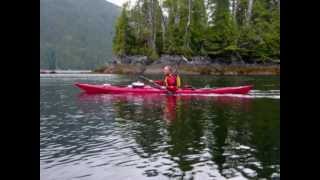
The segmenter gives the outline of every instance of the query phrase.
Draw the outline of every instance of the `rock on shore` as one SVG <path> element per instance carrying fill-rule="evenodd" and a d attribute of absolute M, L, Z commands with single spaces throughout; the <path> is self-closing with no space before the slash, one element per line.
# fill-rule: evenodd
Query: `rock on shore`
<path fill-rule="evenodd" d="M 164 65 L 171 65 L 175 68 L 178 68 L 180 74 L 200 74 L 223 75 L 280 75 L 280 60 L 270 61 L 266 63 L 262 63 L 258 60 L 252 60 L 248 63 L 231 61 L 224 59 L 220 58 L 212 59 L 210 57 L 196 56 L 189 58 L 188 59 L 182 56 L 176 55 L 163 55 L 157 60 L 153 62 L 149 60 L 147 56 L 135 55 L 136 56 L 131 56 L 113 57 L 112 62 L 108 64 L 104 67 L 95 70 L 96 73 L 119 74 L 137 74 L 141 73 L 150 74 L 161 74 L 163 70 L 161 70 Z"/>

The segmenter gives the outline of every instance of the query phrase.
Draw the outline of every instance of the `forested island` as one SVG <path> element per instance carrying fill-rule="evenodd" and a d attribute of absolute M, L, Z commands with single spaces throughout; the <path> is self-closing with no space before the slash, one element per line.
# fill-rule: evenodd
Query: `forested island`
<path fill-rule="evenodd" d="M 135 72 L 134 68 L 136 64 L 148 65 L 155 68 L 157 64 L 165 64 L 179 62 L 183 58 L 182 68 L 187 73 L 188 69 L 193 72 L 216 73 L 221 74 L 228 66 L 228 71 L 243 71 L 239 74 L 246 74 L 247 69 L 249 72 L 269 71 L 265 74 L 280 74 L 280 0 L 166 0 L 162 1 L 158 0 L 139 0 L 132 4 L 125 4 L 122 9 L 121 15 L 117 19 L 115 30 L 116 32 L 113 41 L 113 51 L 114 55 L 112 67 L 110 66 L 100 68 L 95 72 L 100 72 L 111 73 L 116 71 L 126 73 Z M 195 69 L 196 65 L 203 67 Z M 189 64 L 189 68 L 184 66 Z M 127 67 L 131 64 L 131 68 Z"/>
<path fill-rule="evenodd" d="M 55 70 L 85 70 L 90 69 L 97 73 L 112 73 L 127 74 L 144 72 L 149 73 L 161 73 L 161 67 L 166 64 L 171 64 L 178 68 L 180 73 L 195 74 L 280 74 L 280 0 L 138 0 L 125 4 L 121 8 L 104 0 L 42 0 L 41 5 L 40 32 L 40 73 L 55 72 Z"/>

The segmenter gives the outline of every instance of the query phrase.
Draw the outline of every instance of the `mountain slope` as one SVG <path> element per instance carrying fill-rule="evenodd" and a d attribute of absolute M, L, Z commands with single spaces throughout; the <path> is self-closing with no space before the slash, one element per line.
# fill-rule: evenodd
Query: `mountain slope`
<path fill-rule="evenodd" d="M 100 66 L 110 59 L 112 52 L 112 40 L 114 33 L 114 27 L 115 21 L 120 12 L 120 7 L 117 6 L 104 0 L 40 0 L 40 64 L 41 68 L 49 68 L 50 64 L 56 59 L 54 63 L 59 69 L 91 69 Z"/>

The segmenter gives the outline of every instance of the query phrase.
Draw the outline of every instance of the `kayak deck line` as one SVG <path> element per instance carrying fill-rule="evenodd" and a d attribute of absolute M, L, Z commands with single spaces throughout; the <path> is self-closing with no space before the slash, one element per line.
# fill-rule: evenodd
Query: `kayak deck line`
<path fill-rule="evenodd" d="M 127 87 L 125 86 L 105 85 L 88 84 L 82 83 L 75 83 L 75 87 L 76 86 L 87 93 L 96 94 L 107 94 L 128 93 L 140 93 L 138 94 L 150 93 L 167 94 L 167 90 L 165 89 L 160 89 L 149 86 L 139 87 Z M 211 88 L 201 88 L 197 89 L 185 88 L 181 88 L 174 92 L 174 94 L 247 94 L 252 90 L 253 86 L 254 85 L 246 85 L 244 86 L 231 87 Z"/>

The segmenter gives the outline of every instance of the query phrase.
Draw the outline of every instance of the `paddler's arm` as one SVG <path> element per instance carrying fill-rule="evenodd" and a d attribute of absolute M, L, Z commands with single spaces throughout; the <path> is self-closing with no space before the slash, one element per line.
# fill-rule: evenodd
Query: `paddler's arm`
<path fill-rule="evenodd" d="M 160 80 L 151 80 L 152 83 L 155 83 L 161 86 L 164 86 L 164 81 Z"/>

